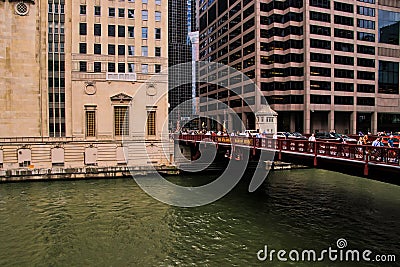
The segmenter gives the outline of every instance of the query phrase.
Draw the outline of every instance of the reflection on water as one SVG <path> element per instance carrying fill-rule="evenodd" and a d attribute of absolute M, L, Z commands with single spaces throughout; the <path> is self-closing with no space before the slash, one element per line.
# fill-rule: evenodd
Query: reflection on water
<path fill-rule="evenodd" d="M 272 249 L 309 249 L 322 250 L 330 246 L 335 247 L 337 238 L 346 238 L 349 248 L 362 250 L 367 249 L 380 254 L 397 254 L 400 250 L 400 187 L 322 170 L 296 170 L 271 173 L 263 188 L 255 193 L 247 193 L 247 183 L 241 183 L 229 194 L 217 202 L 199 208 L 177 208 L 158 202 L 147 195 L 130 179 L 43 182 L 0 184 L 0 266 L 16 265 L 23 266 L 32 265 L 63 266 L 70 265 L 157 266 L 188 265 L 213 266 L 222 265 L 253 266 L 260 263 L 255 254 L 266 245 Z M 202 184 L 213 177 L 197 175 L 169 178 L 175 183 L 190 186 Z M 334 263 L 292 263 L 291 266 L 382 266 L 378 264 Z M 289 264 L 275 260 L 270 266 L 285 266 Z"/>

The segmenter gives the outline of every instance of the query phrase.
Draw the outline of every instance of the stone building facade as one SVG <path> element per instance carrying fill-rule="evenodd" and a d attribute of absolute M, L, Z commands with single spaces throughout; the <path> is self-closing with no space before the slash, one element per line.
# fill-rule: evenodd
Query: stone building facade
<path fill-rule="evenodd" d="M 48 168 L 53 166 L 80 167 L 88 166 L 145 165 L 151 163 L 158 165 L 169 164 L 168 123 L 168 2 L 163 0 L 121 1 L 52 0 L 24 1 L 17 2 L 6 0 L 0 3 L 0 167 L 7 168 L 29 167 L 34 168 Z"/>

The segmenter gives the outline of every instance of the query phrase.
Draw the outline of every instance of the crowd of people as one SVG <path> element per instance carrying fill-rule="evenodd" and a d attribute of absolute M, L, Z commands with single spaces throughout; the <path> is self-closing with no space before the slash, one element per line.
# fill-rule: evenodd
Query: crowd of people
<path fill-rule="evenodd" d="M 392 148 L 396 147 L 400 147 L 400 141 L 399 143 L 400 136 L 400 132 L 396 133 L 378 132 L 376 137 L 373 141 L 370 139 L 371 133 L 364 134 L 361 132 L 359 132 L 359 138 L 356 145 L 371 145 L 377 147 L 382 147 L 387 146 Z M 187 135 L 185 134 L 192 135 L 203 134 L 209 136 L 238 136 L 249 137 L 253 136 L 257 138 L 264 138 L 269 137 L 274 139 L 278 139 L 277 134 L 267 134 L 265 131 L 261 133 L 257 132 L 252 133 L 248 131 L 243 132 L 235 131 L 228 133 L 226 130 L 222 131 L 198 130 L 181 129 L 178 133 L 180 134 Z M 308 141 L 313 142 L 317 141 L 315 134 L 314 133 L 309 136 Z M 345 139 L 340 139 L 339 142 L 342 143 L 346 143 Z M 383 142 L 385 137 L 387 139 Z"/>

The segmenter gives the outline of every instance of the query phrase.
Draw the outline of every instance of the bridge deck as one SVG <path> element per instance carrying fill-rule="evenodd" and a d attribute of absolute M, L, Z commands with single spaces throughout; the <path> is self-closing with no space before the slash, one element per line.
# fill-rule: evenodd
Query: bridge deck
<path fill-rule="evenodd" d="M 199 135 L 176 135 L 175 139 L 183 142 L 204 143 L 208 143 L 223 147 L 230 146 L 237 148 L 246 148 L 255 151 L 259 150 L 275 152 L 279 161 L 283 158 L 290 161 L 309 160 L 311 159 L 314 167 L 319 167 L 319 162 L 322 161 L 326 163 L 330 161 L 333 165 L 336 162 L 348 163 L 363 168 L 364 176 L 368 176 L 369 170 L 371 166 L 381 169 L 390 169 L 395 171 L 398 176 L 400 173 L 400 148 L 380 147 L 376 147 L 368 145 L 346 144 L 334 142 L 320 141 L 311 142 L 307 140 L 289 139 L 282 139 L 262 138 L 238 136 L 221 136 Z"/>

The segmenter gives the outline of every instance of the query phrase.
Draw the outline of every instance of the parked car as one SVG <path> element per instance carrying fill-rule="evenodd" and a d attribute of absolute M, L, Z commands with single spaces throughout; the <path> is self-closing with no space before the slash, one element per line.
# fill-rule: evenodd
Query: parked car
<path fill-rule="evenodd" d="M 348 143 L 357 143 L 357 139 L 349 137 L 350 136 L 344 135 L 340 135 L 343 140 Z"/>
<path fill-rule="evenodd" d="M 289 133 L 285 132 L 277 132 L 276 134 L 277 138 L 287 138 L 289 135 Z"/>
<path fill-rule="evenodd" d="M 326 141 L 337 142 L 341 140 L 340 135 L 332 133 L 326 132 L 319 132 L 315 134 L 316 141 L 317 140 L 322 141 Z"/>
<path fill-rule="evenodd" d="M 308 139 L 307 137 L 302 135 L 303 134 L 296 132 L 292 132 L 294 133 L 288 133 L 290 134 L 286 137 L 291 138 L 293 138 L 302 140 L 306 140 Z"/>

